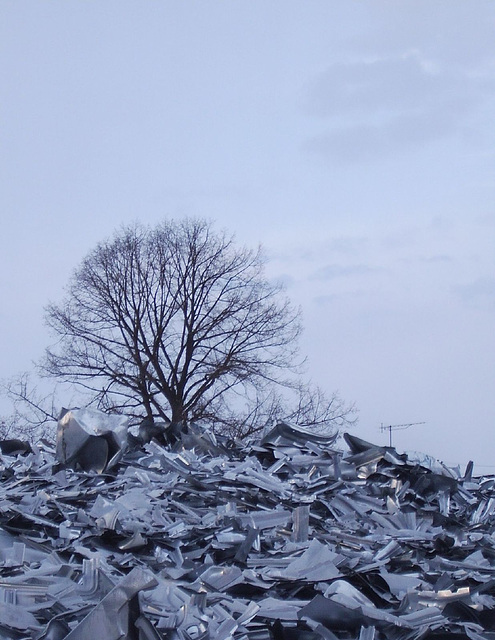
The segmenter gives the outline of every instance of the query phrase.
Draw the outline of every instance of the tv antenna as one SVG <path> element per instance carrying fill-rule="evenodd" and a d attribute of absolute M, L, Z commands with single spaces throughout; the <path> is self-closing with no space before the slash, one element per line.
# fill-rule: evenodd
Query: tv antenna
<path fill-rule="evenodd" d="M 388 431 L 389 433 L 389 446 L 392 447 L 392 432 L 398 430 L 404 430 L 412 426 L 423 424 L 427 422 L 416 422 L 414 423 L 408 423 L 392 425 L 384 425 L 382 422 L 380 429 L 381 432 Z"/>

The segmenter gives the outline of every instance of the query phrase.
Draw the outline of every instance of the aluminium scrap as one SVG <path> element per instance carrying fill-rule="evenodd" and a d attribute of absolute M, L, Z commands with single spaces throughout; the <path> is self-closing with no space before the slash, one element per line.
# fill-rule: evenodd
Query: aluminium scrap
<path fill-rule="evenodd" d="M 347 452 L 336 449 L 336 438 L 313 434 L 294 425 L 280 424 L 257 444 L 233 449 L 211 434 L 192 430 L 187 439 L 171 446 L 157 440 L 132 448 L 121 441 L 103 467 L 71 464 L 44 445 L 0 457 L 0 637 L 18 640 L 82 640 L 98 633 L 107 640 L 182 640 L 217 639 L 260 640 L 319 639 L 401 640 L 461 638 L 493 640 L 495 634 L 495 484 L 493 478 L 474 478 L 470 469 L 463 475 L 425 458 L 413 457 L 346 435 Z M 99 416 L 99 426 L 106 433 L 105 416 Z"/>

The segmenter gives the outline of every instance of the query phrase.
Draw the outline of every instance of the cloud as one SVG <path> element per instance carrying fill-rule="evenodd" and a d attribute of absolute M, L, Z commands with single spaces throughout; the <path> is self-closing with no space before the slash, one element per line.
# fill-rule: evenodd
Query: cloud
<path fill-rule="evenodd" d="M 439 255 L 435 255 L 428 257 L 424 258 L 423 261 L 428 264 L 452 264 L 454 260 L 452 256 L 441 254 Z"/>
<path fill-rule="evenodd" d="M 495 70 L 485 66 L 477 71 L 456 66 L 452 68 L 413 50 L 406 53 L 334 63 L 313 83 L 308 92 L 304 111 L 315 121 L 323 124 L 323 130 L 309 137 L 302 147 L 308 152 L 346 162 L 357 162 L 390 157 L 400 152 L 423 147 L 427 144 L 460 132 L 461 136 L 477 138 L 471 134 L 474 128 L 473 115 L 492 100 L 495 87 Z"/>
<path fill-rule="evenodd" d="M 328 242 L 325 248 L 325 253 L 330 253 L 357 254 L 363 252 L 369 243 L 369 238 L 362 236 L 343 236 L 335 238 Z"/>
<path fill-rule="evenodd" d="M 449 117 L 443 117 L 432 114 L 410 114 L 412 115 L 395 116 L 379 124 L 365 124 L 347 125 L 319 135 L 307 140 L 303 147 L 307 151 L 314 154 L 331 157 L 336 160 L 350 163 L 395 157 L 397 153 L 421 148 L 427 143 L 440 139 L 453 130 Z"/>
<path fill-rule="evenodd" d="M 273 285 L 282 287 L 284 289 L 288 289 L 294 286 L 295 282 L 295 278 L 293 276 L 284 273 L 277 276 L 271 279 Z"/>
<path fill-rule="evenodd" d="M 345 301 L 352 301 L 358 299 L 364 298 L 365 294 L 362 290 L 353 290 L 344 292 L 334 293 L 323 295 L 313 297 L 312 302 L 318 307 L 324 307 L 333 306 L 337 303 L 341 303 Z"/>
<path fill-rule="evenodd" d="M 478 65 L 481 60 L 489 59 L 493 49 L 493 29 L 494 23 L 493 0 L 477 0 L 475 12 L 472 4 L 463 0 L 439 0 L 433 4 L 430 0 L 413 0 L 406 2 L 398 2 L 394 0 L 382 0 L 376 3 L 370 3 L 368 18 L 369 27 L 351 36 L 347 43 L 350 50 L 363 52 L 379 50 L 383 52 L 395 53 L 406 48 L 420 50 L 427 53 L 430 58 L 447 60 L 450 65 L 455 64 L 466 66 Z"/>
<path fill-rule="evenodd" d="M 460 285 L 454 288 L 454 290 L 468 306 L 478 308 L 486 308 L 495 309 L 495 278 L 489 277 L 481 277 L 466 284 Z"/>
<path fill-rule="evenodd" d="M 400 251 L 403 256 L 404 249 L 412 249 L 417 248 L 420 244 L 424 242 L 424 228 L 416 224 L 415 225 L 401 226 L 394 228 L 386 232 L 380 240 L 380 248 L 389 252 L 391 251 L 395 252 Z"/>
<path fill-rule="evenodd" d="M 322 231 L 317 238 L 313 232 L 309 241 L 301 234 L 297 239 L 278 247 L 271 246 L 267 253 L 270 260 L 284 264 L 288 264 L 293 268 L 296 263 L 310 264 L 315 262 L 320 263 L 328 257 L 328 255 L 338 254 L 346 256 L 362 256 L 367 249 L 370 243 L 370 238 L 365 236 L 351 235 L 345 235 L 334 237 L 325 237 Z"/>
<path fill-rule="evenodd" d="M 365 275 L 377 270 L 375 269 L 363 264 L 345 266 L 334 264 L 332 264 L 322 267 L 313 273 L 310 277 L 311 280 L 328 280 L 345 277 Z"/>
<path fill-rule="evenodd" d="M 413 53 L 389 58 L 362 59 L 333 65 L 317 79 L 309 93 L 306 109 L 309 114 L 320 117 L 368 115 L 372 113 L 423 109 L 445 97 L 445 90 L 450 84 L 448 75 L 437 70 L 434 63 L 422 60 L 419 55 Z M 462 86 L 457 86 L 455 93 L 462 96 Z"/>

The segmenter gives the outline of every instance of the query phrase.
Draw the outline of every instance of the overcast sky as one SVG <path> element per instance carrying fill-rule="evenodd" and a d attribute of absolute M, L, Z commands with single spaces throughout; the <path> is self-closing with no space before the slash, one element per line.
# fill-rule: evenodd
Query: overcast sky
<path fill-rule="evenodd" d="M 165 217 L 204 216 L 236 234 L 239 244 L 263 244 L 270 258 L 269 277 L 282 278 L 293 301 L 303 308 L 305 332 L 301 346 L 309 356 L 308 374 L 330 392 L 336 389 L 361 409 L 355 434 L 383 445 L 388 442 L 379 425 L 427 422 L 393 434 L 398 450 L 422 450 L 452 464 L 474 459 L 479 473 L 495 473 L 495 3 L 491 0 L 338 0 L 4 0 L 0 3 L 1 115 L 0 195 L 2 223 L 0 261 L 1 378 L 30 368 L 50 340 L 43 323 L 43 306 L 62 297 L 68 278 L 83 256 L 121 224 L 137 219 L 154 224 Z"/>

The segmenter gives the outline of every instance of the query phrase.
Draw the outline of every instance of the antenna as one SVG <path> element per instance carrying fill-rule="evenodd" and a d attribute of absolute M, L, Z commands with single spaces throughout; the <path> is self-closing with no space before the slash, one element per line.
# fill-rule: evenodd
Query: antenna
<path fill-rule="evenodd" d="M 392 447 L 392 431 L 399 430 L 403 430 L 415 425 L 426 424 L 426 422 L 416 422 L 414 423 L 410 423 L 391 425 L 385 425 L 381 424 L 380 431 L 383 432 L 388 430 L 389 434 L 389 446 Z"/>

